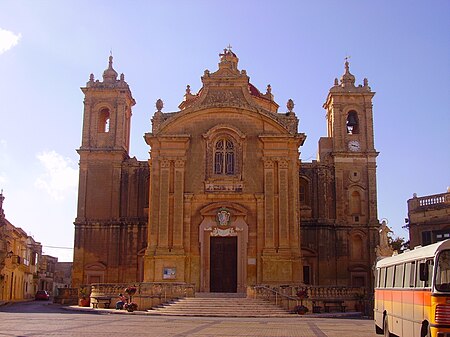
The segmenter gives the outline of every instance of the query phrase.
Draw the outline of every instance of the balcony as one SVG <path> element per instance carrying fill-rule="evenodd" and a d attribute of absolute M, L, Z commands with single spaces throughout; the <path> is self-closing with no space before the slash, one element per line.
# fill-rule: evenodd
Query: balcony
<path fill-rule="evenodd" d="M 446 192 L 448 193 L 443 193 L 434 195 L 419 197 L 416 196 L 408 200 L 408 211 L 411 212 L 418 211 L 431 208 L 441 208 L 450 206 L 450 192 Z"/>

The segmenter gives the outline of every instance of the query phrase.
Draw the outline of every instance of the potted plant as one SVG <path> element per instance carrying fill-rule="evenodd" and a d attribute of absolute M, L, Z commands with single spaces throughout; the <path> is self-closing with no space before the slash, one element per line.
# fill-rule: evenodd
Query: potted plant
<path fill-rule="evenodd" d="M 137 310 L 138 307 L 136 303 L 134 302 L 129 302 L 131 303 L 126 303 L 124 306 L 124 307 L 128 312 L 132 312 L 136 310 Z"/>
<path fill-rule="evenodd" d="M 136 310 L 137 310 L 138 307 L 136 303 L 132 301 L 132 296 L 136 293 L 137 289 L 136 286 L 133 285 L 133 286 L 126 287 L 124 291 L 129 295 L 129 302 L 127 303 L 125 303 L 124 307 L 128 312 L 132 312 Z"/>
<path fill-rule="evenodd" d="M 300 300 L 300 305 L 295 306 L 294 308 L 294 312 L 300 315 L 302 315 L 306 314 L 309 310 L 306 306 L 303 305 L 303 299 L 304 299 L 308 298 L 307 291 L 305 290 L 298 290 L 296 295 Z"/>
<path fill-rule="evenodd" d="M 125 293 L 126 293 L 130 296 L 132 296 L 136 293 L 137 289 L 136 286 L 130 286 L 126 288 L 125 287 L 125 291 L 124 289 Z"/>
<path fill-rule="evenodd" d="M 79 291 L 79 306 L 84 307 L 89 307 L 90 305 L 90 300 L 89 296 L 90 294 L 90 290 L 88 286 L 80 286 Z"/>
<path fill-rule="evenodd" d="M 297 314 L 302 315 L 306 314 L 309 310 L 307 307 L 301 304 L 302 305 L 299 305 L 295 306 L 293 311 Z"/>

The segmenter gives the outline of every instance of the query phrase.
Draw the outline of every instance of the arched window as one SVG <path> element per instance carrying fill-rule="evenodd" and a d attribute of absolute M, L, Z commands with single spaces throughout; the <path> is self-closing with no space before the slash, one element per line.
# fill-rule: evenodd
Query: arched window
<path fill-rule="evenodd" d="M 109 109 L 105 108 L 100 111 L 98 121 L 98 132 L 105 133 L 105 132 L 109 132 L 110 122 L 110 114 Z"/>
<path fill-rule="evenodd" d="M 358 117 L 357 112 L 352 110 L 348 112 L 346 124 L 347 128 L 347 133 L 350 134 L 358 134 L 359 132 L 359 121 Z"/>
<path fill-rule="evenodd" d="M 351 193 L 350 200 L 350 211 L 351 215 L 357 215 L 361 214 L 361 197 L 359 192 L 358 191 L 354 191 Z"/>
<path fill-rule="evenodd" d="M 225 175 L 235 175 L 235 147 L 232 141 L 226 138 L 223 138 L 218 140 L 215 144 L 214 149 L 214 174 Z"/>
<path fill-rule="evenodd" d="M 309 184 L 308 180 L 304 179 L 305 178 L 300 178 L 299 182 L 299 198 L 301 206 L 312 206 L 310 205 L 309 188 Z"/>

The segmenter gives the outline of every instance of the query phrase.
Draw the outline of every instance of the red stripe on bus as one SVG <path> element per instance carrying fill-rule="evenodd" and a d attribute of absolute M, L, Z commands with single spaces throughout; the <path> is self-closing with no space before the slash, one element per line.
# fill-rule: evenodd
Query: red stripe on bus
<path fill-rule="evenodd" d="M 431 291 L 425 290 L 416 290 L 406 289 L 400 290 L 386 289 L 380 290 L 382 289 L 376 289 L 375 295 L 377 300 L 380 300 L 396 302 L 408 304 L 412 304 L 430 306 L 431 304 Z"/>

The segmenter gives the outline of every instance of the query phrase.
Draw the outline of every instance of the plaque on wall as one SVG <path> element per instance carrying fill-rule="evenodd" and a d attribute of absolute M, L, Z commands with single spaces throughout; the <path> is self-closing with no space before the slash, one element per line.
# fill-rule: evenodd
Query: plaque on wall
<path fill-rule="evenodd" d="M 163 272 L 163 279 L 175 279 L 176 277 L 176 268 L 172 267 L 164 267 Z"/>

